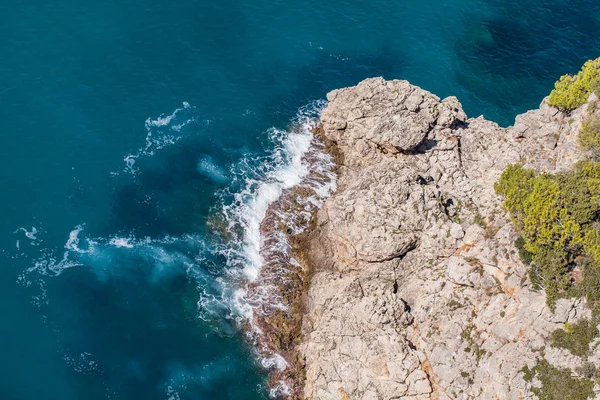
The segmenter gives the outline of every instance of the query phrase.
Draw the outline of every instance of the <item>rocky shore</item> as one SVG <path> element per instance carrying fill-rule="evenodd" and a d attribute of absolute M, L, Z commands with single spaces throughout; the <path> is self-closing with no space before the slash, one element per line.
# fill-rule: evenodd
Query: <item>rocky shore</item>
<path fill-rule="evenodd" d="M 517 117 L 515 125 L 505 129 L 481 117 L 468 119 L 456 97 L 442 99 L 405 81 L 373 78 L 354 87 L 331 91 L 317 131 L 336 163 L 337 191 L 318 208 L 310 209 L 313 217 L 302 234 L 287 232 L 295 251 L 293 279 L 286 281 L 283 293 L 288 293 L 288 311 L 262 320 L 270 326 L 271 336 L 289 363 L 284 373 L 290 387 L 289 397 L 321 400 L 456 399 L 535 399 L 532 390 L 540 381 L 526 378 L 524 367 L 533 368 L 542 358 L 555 367 L 575 370 L 585 361 L 564 349 L 549 347 L 551 332 L 590 314 L 581 299 L 559 299 L 554 312 L 547 307 L 543 291 L 534 291 L 514 245 L 517 236 L 493 186 L 507 165 L 520 162 L 539 171 L 554 172 L 570 169 L 581 158 L 576 139 L 587 111 L 587 103 L 567 116 L 543 102 L 539 108 Z M 283 201 L 294 205 L 286 196 L 271 206 L 270 216 L 277 215 Z M 596 347 L 589 360 L 600 366 L 600 351 Z M 264 225 L 280 223 L 271 218 Z M 594 391 L 598 396 L 600 388 L 596 383 Z"/>

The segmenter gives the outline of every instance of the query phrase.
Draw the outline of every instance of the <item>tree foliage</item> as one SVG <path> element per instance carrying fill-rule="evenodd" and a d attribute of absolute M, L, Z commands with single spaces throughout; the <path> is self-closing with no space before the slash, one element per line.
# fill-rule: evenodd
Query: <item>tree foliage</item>
<path fill-rule="evenodd" d="M 569 350 L 573 354 L 580 357 L 587 358 L 589 351 L 589 345 L 599 333 L 596 325 L 598 321 L 594 319 L 591 321 L 588 319 L 583 318 L 573 325 L 567 325 L 564 330 L 562 329 L 558 329 L 552 332 L 552 346 Z"/>
<path fill-rule="evenodd" d="M 556 368 L 549 364 L 545 359 L 541 359 L 536 366 L 530 370 L 524 367 L 525 379 L 532 380 L 534 376 L 540 380 L 541 388 L 533 387 L 532 392 L 541 400 L 583 400 L 591 398 L 594 394 L 593 389 L 593 381 L 586 379 L 579 379 L 572 376 L 571 370 L 563 368 Z"/>
<path fill-rule="evenodd" d="M 579 144 L 582 150 L 590 152 L 595 159 L 600 159 L 600 118 L 594 114 L 590 114 L 582 124 L 582 128 L 579 134 L 578 141 L 579 139 Z"/>
<path fill-rule="evenodd" d="M 555 174 L 539 174 L 518 164 L 508 166 L 495 185 L 496 192 L 504 197 L 504 206 L 512 215 L 513 223 L 521 237 L 523 250 L 531 254 L 532 265 L 541 286 L 546 290 L 549 305 L 553 306 L 557 298 L 571 288 L 573 282 L 570 273 L 575 266 L 576 257 L 582 255 L 592 259 L 594 268 L 584 275 L 595 280 L 599 278 L 597 263 L 600 258 L 600 233 L 598 229 L 600 209 L 600 163 L 590 162 L 581 162 L 572 171 Z M 600 300 L 600 292 L 584 294 Z M 594 283 L 587 282 L 587 286 L 592 289 L 599 287 Z"/>
<path fill-rule="evenodd" d="M 586 103 L 590 93 L 600 87 L 600 59 L 590 60 L 586 62 L 579 73 L 573 76 L 568 74 L 561 77 L 555 84 L 554 90 L 550 94 L 548 103 L 552 106 L 568 112 L 573 110 Z"/>

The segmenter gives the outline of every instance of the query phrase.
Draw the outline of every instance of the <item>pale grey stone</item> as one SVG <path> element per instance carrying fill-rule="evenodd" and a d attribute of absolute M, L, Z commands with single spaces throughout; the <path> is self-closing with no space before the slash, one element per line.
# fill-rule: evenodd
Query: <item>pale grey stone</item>
<path fill-rule="evenodd" d="M 464 237 L 465 233 L 463 230 L 461 225 L 456 223 L 454 223 L 451 225 L 450 232 L 451 236 L 456 239 L 461 239 Z"/>
<path fill-rule="evenodd" d="M 469 262 L 465 258 L 458 256 L 453 256 L 448 259 L 448 264 L 446 273 L 449 279 L 453 282 L 460 285 L 473 285 L 469 278 L 470 274 L 475 270 L 476 266 Z"/>
<path fill-rule="evenodd" d="M 572 123 L 565 123 L 565 115 L 543 101 L 539 108 L 518 116 L 513 127 L 504 129 L 482 117 L 468 119 L 455 96 L 444 100 L 405 81 L 374 78 L 328 94 L 329 103 L 321 117 L 325 137 L 336 144 L 342 163 L 338 176 L 338 188 L 318 213 L 318 229 L 311 241 L 313 272 L 303 324 L 303 343 L 298 347 L 306 365 L 305 399 L 311 399 L 532 399 L 531 382 L 525 382 L 520 371 L 525 364 L 533 368 L 545 347 L 548 361 L 556 365 L 574 368 L 578 360 L 548 346 L 552 331 L 588 315 L 583 303 L 575 299 L 558 300 L 555 314 L 547 308 L 544 292 L 531 292 L 527 272 L 514 247 L 515 233 L 493 186 L 507 165 L 523 161 L 527 167 L 553 173 L 571 168 L 581 157 L 576 137 L 587 112 L 586 105 L 571 113 Z M 589 359 L 600 364 L 600 350 L 594 350 Z"/>

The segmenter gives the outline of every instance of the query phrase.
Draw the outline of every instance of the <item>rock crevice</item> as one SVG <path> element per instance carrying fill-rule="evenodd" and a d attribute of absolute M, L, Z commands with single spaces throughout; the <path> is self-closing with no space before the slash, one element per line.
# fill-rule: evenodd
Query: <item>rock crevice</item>
<path fill-rule="evenodd" d="M 533 367 L 545 348 L 552 331 L 587 314 L 580 300 L 559 299 L 554 314 L 546 306 L 544 293 L 533 291 L 513 243 L 517 237 L 492 187 L 508 164 L 520 162 L 539 171 L 556 172 L 571 168 L 580 156 L 577 146 L 577 133 L 585 116 L 585 106 L 571 114 L 569 124 L 562 113 L 543 102 L 538 109 L 519 116 L 514 126 L 506 129 L 481 117 L 468 119 L 456 97 L 442 99 L 407 82 L 374 77 L 351 87 L 330 92 L 318 132 L 338 164 L 338 189 L 315 214 L 315 229 L 304 238 L 304 263 L 310 263 L 311 278 L 302 325 L 303 341 L 296 347 L 303 361 L 305 376 L 303 398 L 323 400 L 460 399 L 532 399 L 531 385 L 520 371 L 525 366 Z M 556 364 L 577 362 L 552 352 Z"/>

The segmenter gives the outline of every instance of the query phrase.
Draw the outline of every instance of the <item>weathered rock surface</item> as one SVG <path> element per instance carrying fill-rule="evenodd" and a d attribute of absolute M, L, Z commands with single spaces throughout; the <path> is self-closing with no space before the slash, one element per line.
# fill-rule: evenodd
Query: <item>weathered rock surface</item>
<path fill-rule="evenodd" d="M 554 313 L 545 305 L 545 294 L 531 290 L 525 266 L 521 263 L 513 244 L 516 236 L 492 187 L 508 163 L 524 162 L 529 167 L 551 172 L 570 168 L 579 159 L 576 138 L 586 111 L 586 105 L 567 117 L 542 101 L 540 108 L 517 117 L 514 127 L 505 129 L 481 117 L 468 120 L 457 98 L 442 99 L 405 81 L 386 81 L 378 77 L 328 94 L 329 104 L 321 116 L 323 135 L 335 148 L 339 165 L 338 190 L 317 213 L 317 223 L 309 239 L 310 249 L 305 261 L 313 272 L 303 324 L 303 341 L 299 348 L 305 363 L 306 378 L 303 396 L 308 399 L 330 400 L 453 399 L 532 399 L 531 384 L 523 379 L 522 367 L 535 365 L 554 330 L 588 313 L 580 300 L 560 300 Z M 560 351 L 544 352 L 551 364 L 573 368 L 583 360 Z"/>

